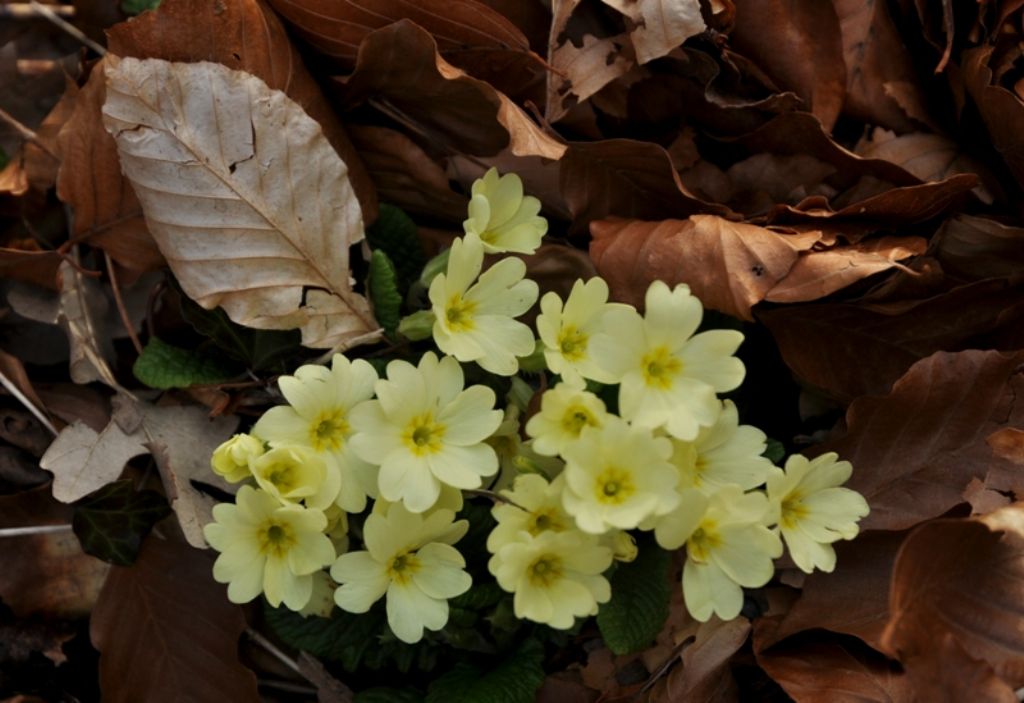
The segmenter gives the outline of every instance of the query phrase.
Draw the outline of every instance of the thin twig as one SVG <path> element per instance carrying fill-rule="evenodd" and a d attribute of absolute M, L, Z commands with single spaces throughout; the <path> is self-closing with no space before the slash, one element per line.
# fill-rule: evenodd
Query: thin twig
<path fill-rule="evenodd" d="M 129 315 L 121 294 L 114 264 L 109 254 L 104 252 L 105 260 L 108 274 L 110 278 L 111 285 L 116 306 L 120 315 L 122 322 L 139 356 L 143 354 L 143 347 L 134 329 Z"/>
<path fill-rule="evenodd" d="M 488 498 L 495 502 L 510 505 L 526 512 L 530 512 L 529 510 L 508 498 L 498 493 L 483 489 L 463 489 L 463 493 L 473 496 L 478 496 Z"/>
<path fill-rule="evenodd" d="M 254 629 L 250 627 L 245 630 L 247 636 L 286 666 L 305 678 L 303 673 L 297 662 L 282 651 L 275 645 Z"/>
<path fill-rule="evenodd" d="M 76 27 L 68 22 L 48 7 L 42 5 L 36 0 L 30 0 L 30 5 L 37 13 L 45 18 L 79 41 L 100 56 L 104 56 L 107 53 L 105 48 L 91 39 Z"/>
<path fill-rule="evenodd" d="M 61 524 L 57 525 L 48 525 L 0 529 L 0 538 L 7 537 L 14 537 L 56 533 L 69 531 L 73 528 L 71 524 Z"/>
<path fill-rule="evenodd" d="M 0 370 L 0 382 L 6 390 L 31 412 L 32 415 L 49 431 L 55 436 L 59 434 L 58 430 L 39 408 Z"/>
<path fill-rule="evenodd" d="M 40 139 L 37 133 L 29 128 L 14 117 L 2 109 L 0 109 L 0 120 L 6 123 L 17 131 L 23 139 L 34 144 L 48 156 L 59 162 L 60 158 Z"/>
<path fill-rule="evenodd" d="M 0 5 L 0 17 L 20 20 L 33 19 L 39 17 L 39 12 L 33 7 L 31 3 L 8 3 L 10 4 Z M 74 6 L 70 5 L 55 5 L 48 8 L 55 14 L 67 18 L 74 17 L 76 12 Z"/>

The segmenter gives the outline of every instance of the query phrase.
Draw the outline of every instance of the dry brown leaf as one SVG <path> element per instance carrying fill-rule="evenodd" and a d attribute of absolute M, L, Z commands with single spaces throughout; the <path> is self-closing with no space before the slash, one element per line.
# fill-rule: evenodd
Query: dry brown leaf
<path fill-rule="evenodd" d="M 38 614 L 51 619 L 77 618 L 87 615 L 92 609 L 110 565 L 84 553 L 75 534 L 69 529 L 63 531 L 31 535 L 3 537 L 3 566 L 0 570 L 0 599 L 20 617 Z M 0 528 L 18 528 L 49 525 L 71 525 L 72 508 L 56 502 L 50 494 L 49 486 L 0 497 Z"/>
<path fill-rule="evenodd" d="M 667 220 L 660 222 L 609 220 L 592 223 L 591 255 L 599 272 L 607 281 L 616 300 L 642 306 L 646 290 L 653 280 L 663 280 L 670 284 L 686 283 L 706 307 L 745 319 L 752 319 L 750 309 L 783 279 L 797 261 L 798 251 L 812 246 L 813 238 L 785 235 L 757 226 L 733 222 L 711 215 L 695 215 L 686 220 Z"/>
<path fill-rule="evenodd" d="M 466 217 L 468 201 L 466 197 L 453 191 L 450 186 L 444 170 L 422 149 L 408 137 L 400 132 L 383 127 L 363 125 L 349 125 L 351 137 L 366 165 L 382 200 L 395 205 L 410 213 L 419 214 L 450 221 L 459 222 Z"/>
<path fill-rule="evenodd" d="M 121 57 L 156 58 L 179 62 L 209 61 L 253 74 L 265 82 L 270 88 L 283 91 L 321 126 L 328 140 L 348 167 L 348 174 L 362 207 L 364 220 L 371 223 L 377 217 L 377 200 L 372 184 L 337 115 L 304 65 L 278 17 L 260 0 L 163 0 L 157 9 L 112 27 L 108 33 L 108 47 L 111 53 Z"/>
<path fill-rule="evenodd" d="M 946 220 L 932 238 L 931 252 L 942 265 L 944 271 L 956 276 L 971 279 L 993 278 L 1010 276 L 1020 271 L 1024 262 L 1024 228 L 1007 226 L 990 219 L 961 214 Z"/>
<path fill-rule="evenodd" d="M 842 110 L 851 117 L 901 132 L 913 131 L 915 123 L 909 119 L 907 113 L 886 91 L 886 84 L 900 84 L 904 102 L 918 106 L 926 105 L 926 101 L 918 85 L 911 56 L 891 16 L 886 2 L 865 3 L 861 0 L 831 0 L 840 24 L 843 53 L 846 65 L 846 99 Z M 914 107 L 916 113 L 926 113 L 926 109 Z"/>
<path fill-rule="evenodd" d="M 69 262 L 65 261 L 59 267 L 61 293 L 59 305 L 59 320 L 67 333 L 70 346 L 70 375 L 73 382 L 80 384 L 101 381 L 112 388 L 122 390 L 113 374 L 108 359 L 113 359 L 114 353 L 111 333 L 102 323 L 106 318 L 107 300 L 96 280 L 86 276 Z"/>
<path fill-rule="evenodd" d="M 212 562 L 206 554 L 185 545 L 151 537 L 147 539 L 133 567 L 112 567 L 89 622 L 92 644 L 100 651 L 99 674 L 103 700 L 115 703 L 198 701 L 237 701 L 241 703 L 260 702 L 254 674 L 238 660 L 238 640 L 246 626 L 241 608 L 228 602 L 224 589 L 212 579 Z"/>
<path fill-rule="evenodd" d="M 763 297 L 767 301 L 785 303 L 812 301 L 826 296 L 864 278 L 899 266 L 897 262 L 925 252 L 928 242 L 921 237 L 903 237 L 887 236 L 820 251 L 810 251 L 802 253 L 787 275 Z"/>
<path fill-rule="evenodd" d="M 959 679 L 962 683 L 953 690 L 967 691 L 969 682 L 982 681 L 985 688 L 977 687 L 979 700 L 1013 700 L 1012 691 L 1024 685 L 1024 618 L 1020 606 L 1024 593 L 1024 505 L 1017 503 L 980 518 L 946 519 L 923 524 L 908 537 L 897 558 L 892 578 L 891 599 L 892 615 L 882 639 L 888 650 L 898 656 L 921 691 L 935 693 Z M 991 693 L 1009 690 L 1011 697 L 985 697 L 981 691 Z"/>
<path fill-rule="evenodd" d="M 367 101 L 387 115 L 433 141 L 436 147 L 449 153 L 463 152 L 479 156 L 493 155 L 507 147 L 517 156 L 539 156 L 559 160 L 566 150 L 565 145 L 546 133 L 506 96 L 484 81 L 471 77 L 442 58 L 433 37 L 422 28 L 406 19 L 369 34 L 361 44 L 355 70 L 352 75 L 342 80 L 347 100 L 351 105 Z"/>
<path fill-rule="evenodd" d="M 757 662 L 785 691 L 797 703 L 912 703 L 922 700 L 914 682 L 895 665 L 880 654 L 852 640 L 843 640 L 831 637 L 821 637 L 798 644 L 785 644 L 757 654 Z M 935 701 L 941 698 L 922 699 Z"/>
<path fill-rule="evenodd" d="M 105 98 L 104 61 L 94 66 L 87 82 L 80 92 L 71 116 L 58 135 L 58 146 L 62 161 L 57 181 L 57 196 L 73 210 L 72 231 L 77 239 L 104 250 L 117 262 L 128 269 L 147 271 L 162 268 L 164 260 L 144 223 L 141 207 L 130 184 L 122 175 L 114 141 L 102 125 L 101 108 Z"/>
<path fill-rule="evenodd" d="M 861 523 L 861 529 L 900 530 L 939 516 L 963 502 L 963 492 L 973 478 L 984 479 L 989 471 L 1008 463 L 994 454 L 985 439 L 1001 428 L 1024 425 L 1024 405 L 1019 406 L 1015 399 L 1024 396 L 1024 378 L 1017 369 L 1024 361 L 1024 353 L 1004 354 L 999 352 L 970 350 L 956 353 L 939 352 L 913 365 L 886 396 L 863 397 L 850 404 L 846 417 L 846 434 L 819 447 L 820 452 L 834 451 L 855 466 L 848 486 L 864 495 L 872 511 Z"/>
<path fill-rule="evenodd" d="M 830 3 L 817 0 L 771 0 L 736 0 L 735 24 L 730 39 L 737 50 L 754 61 L 781 86 L 796 93 L 804 100 L 808 108 L 821 122 L 825 131 L 830 132 L 842 108 L 845 95 L 846 74 L 839 21 Z"/>
<path fill-rule="evenodd" d="M 990 45 L 964 50 L 962 59 L 964 78 L 968 90 L 979 110 L 994 146 L 1012 172 L 1019 184 L 1024 182 L 1024 133 L 1021 128 L 1024 123 L 1024 101 L 1014 93 L 999 85 L 993 85 L 993 72 L 989 64 L 993 49 Z"/>
<path fill-rule="evenodd" d="M 642 64 L 667 55 L 687 39 L 705 31 L 706 27 L 701 14 L 700 0 L 601 0 L 606 4 L 613 7 L 631 20 L 633 27 L 629 36 L 636 53 L 637 61 Z"/>
<path fill-rule="evenodd" d="M 294 27 L 302 37 L 323 54 L 350 62 L 355 61 L 361 41 L 371 32 L 403 19 L 415 22 L 434 37 L 441 52 L 463 52 L 469 49 L 513 49 L 524 53 L 529 51 L 529 43 L 521 31 L 505 17 L 478 0 L 350 0 L 341 3 L 329 0 L 270 0 L 270 4 Z"/>
<path fill-rule="evenodd" d="M 208 310 L 220 305 L 235 322 L 260 329 L 300 329 L 304 346 L 343 349 L 378 339 L 381 334 L 365 298 L 352 290 L 348 248 L 364 238 L 360 207 L 346 176 L 347 168 L 328 143 L 319 126 L 282 92 L 273 90 L 254 76 L 211 63 L 178 64 L 156 59 L 109 59 L 105 124 L 117 141 L 122 166 L 142 202 L 149 227 L 186 294 Z"/>
<path fill-rule="evenodd" d="M 729 666 L 732 657 L 747 642 L 751 629 L 751 622 L 745 618 L 741 617 L 724 622 L 716 618 L 700 625 L 697 630 L 695 640 L 683 650 L 680 662 L 670 671 L 663 688 L 658 688 L 650 703 L 670 703 L 674 701 L 700 701 L 708 703 L 728 703 L 737 699 L 738 691 Z"/>

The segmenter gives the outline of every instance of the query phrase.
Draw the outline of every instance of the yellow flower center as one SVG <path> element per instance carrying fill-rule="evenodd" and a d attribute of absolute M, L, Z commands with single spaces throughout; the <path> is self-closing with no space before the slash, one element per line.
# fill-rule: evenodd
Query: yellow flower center
<path fill-rule="evenodd" d="M 573 325 L 566 325 L 561 330 L 558 336 L 557 340 L 562 356 L 568 360 L 573 361 L 578 361 L 584 358 L 588 343 L 588 336 Z"/>
<path fill-rule="evenodd" d="M 435 422 L 432 413 L 428 412 L 413 418 L 403 433 L 402 438 L 407 447 L 417 456 L 421 456 L 439 452 L 442 447 L 442 439 L 445 433 L 444 425 Z"/>
<path fill-rule="evenodd" d="M 563 573 L 563 568 L 562 561 L 557 555 L 551 554 L 545 554 L 533 561 L 527 569 L 527 575 L 531 584 L 535 586 L 548 587 L 561 578 Z"/>
<path fill-rule="evenodd" d="M 680 360 L 671 354 L 667 347 L 660 346 L 645 355 L 641 360 L 642 374 L 647 385 L 665 390 L 670 388 L 675 377 L 681 373 L 683 366 Z"/>
<path fill-rule="evenodd" d="M 586 407 L 581 404 L 575 404 L 567 407 L 562 417 L 562 425 L 564 430 L 569 434 L 573 436 L 578 436 L 586 425 L 596 427 L 600 425 L 597 419 Z"/>
<path fill-rule="evenodd" d="M 608 467 L 596 478 L 595 492 L 598 501 L 605 504 L 616 505 L 623 503 L 637 491 L 630 472 L 614 467 Z"/>
<path fill-rule="evenodd" d="M 260 553 L 282 558 L 296 541 L 295 536 L 290 526 L 270 520 L 262 525 L 258 535 Z"/>
<path fill-rule="evenodd" d="M 535 536 L 545 531 L 549 530 L 558 532 L 566 530 L 566 526 L 555 508 L 548 508 L 536 511 L 532 514 L 527 526 L 527 530 L 530 534 Z"/>
<path fill-rule="evenodd" d="M 787 529 L 793 529 L 808 515 L 808 511 L 802 502 L 803 496 L 799 493 L 793 492 L 783 500 L 780 507 L 780 525 Z"/>
<path fill-rule="evenodd" d="M 422 565 L 419 559 L 412 553 L 407 552 L 398 555 L 393 558 L 387 568 L 387 574 L 391 580 L 403 585 L 409 582 L 414 574 L 419 571 Z"/>
<path fill-rule="evenodd" d="M 460 294 L 455 294 L 449 300 L 445 308 L 445 317 L 447 321 L 449 329 L 453 332 L 465 332 L 474 329 L 473 314 L 477 306 L 477 303 L 463 299 Z"/>
<path fill-rule="evenodd" d="M 701 524 L 690 537 L 687 544 L 688 555 L 696 562 L 701 563 L 707 563 L 710 552 L 721 544 L 721 539 L 717 530 L 717 524 L 713 521 L 708 520 Z"/>
<path fill-rule="evenodd" d="M 276 462 L 266 474 L 266 479 L 277 488 L 281 494 L 286 494 L 296 487 L 295 467 L 292 463 Z"/>
<path fill-rule="evenodd" d="M 316 451 L 335 450 L 341 448 L 350 431 L 344 410 L 339 408 L 322 411 L 310 424 L 309 432 L 310 444 Z"/>

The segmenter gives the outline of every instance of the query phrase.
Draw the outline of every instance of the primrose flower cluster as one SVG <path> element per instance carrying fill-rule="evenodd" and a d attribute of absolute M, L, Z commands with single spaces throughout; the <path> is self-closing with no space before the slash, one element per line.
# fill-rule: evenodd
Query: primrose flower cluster
<path fill-rule="evenodd" d="M 410 358 L 392 359 L 381 376 L 368 361 L 335 355 L 330 366 L 307 365 L 278 381 L 287 404 L 272 408 L 245 434 L 237 435 L 216 450 L 211 465 L 224 479 L 242 483 L 234 502 L 217 505 L 205 538 L 220 553 L 213 571 L 233 602 L 248 602 L 262 594 L 271 605 L 326 616 L 332 606 L 362 614 L 384 598 L 388 624 L 400 641 L 413 642 L 447 625 L 450 599 L 465 593 L 473 583 L 458 543 L 471 526 L 457 516 L 466 500 L 491 500 L 495 525 L 486 542 L 488 572 L 511 597 L 516 617 L 566 630 L 614 597 L 608 576 L 615 562 L 635 559 L 637 532 L 651 532 L 660 548 L 685 551 L 682 586 L 686 607 L 698 620 L 736 618 L 743 604 L 743 589 L 765 586 L 786 546 L 793 563 L 805 572 L 835 568 L 834 541 L 853 538 L 869 508 L 861 495 L 844 487 L 852 466 L 829 453 L 810 460 L 795 454 L 779 469 L 764 456 L 767 437 L 755 427 L 741 424 L 735 404 L 718 396 L 740 386 L 746 370 L 735 354 L 744 337 L 735 330 L 700 330 L 704 308 L 686 285 L 651 284 L 643 311 L 609 301 L 609 286 L 600 278 L 576 281 L 567 297 L 545 293 L 533 328 L 519 319 L 538 302 L 539 290 L 522 260 L 507 253 L 533 254 L 548 229 L 536 198 L 524 195 L 520 178 L 491 171 L 474 184 L 463 233 L 432 267 L 444 269 L 427 282 L 430 308 L 407 317 L 399 329 L 426 349 Z M 496 382 L 466 385 L 466 371 L 476 365 Z M 484 269 L 484 254 L 507 255 Z M 492 386 L 510 389 L 501 404 Z M 521 372 L 526 359 L 541 375 Z"/>

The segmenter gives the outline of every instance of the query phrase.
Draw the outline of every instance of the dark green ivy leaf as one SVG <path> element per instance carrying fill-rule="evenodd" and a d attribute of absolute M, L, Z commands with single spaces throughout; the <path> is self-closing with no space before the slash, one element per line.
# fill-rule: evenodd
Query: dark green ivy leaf
<path fill-rule="evenodd" d="M 401 318 L 401 310 L 402 298 L 399 292 L 396 271 L 388 255 L 383 250 L 374 250 L 372 254 L 370 264 L 369 289 L 374 315 L 389 337 L 394 337 L 396 331 Z"/>
<path fill-rule="evenodd" d="M 785 456 L 785 448 L 783 444 L 777 440 L 768 437 L 767 442 L 767 446 L 762 455 L 774 464 L 780 464 Z"/>
<path fill-rule="evenodd" d="M 423 695 L 410 689 L 399 689 L 387 687 L 376 687 L 356 693 L 354 699 L 354 703 L 424 703 Z"/>
<path fill-rule="evenodd" d="M 413 281 L 417 280 L 426 262 L 426 257 L 419 239 L 415 223 L 400 209 L 392 205 L 381 203 L 378 220 L 367 230 L 367 239 L 371 249 L 383 251 L 393 263 L 397 274 L 397 287 L 403 296 Z"/>
<path fill-rule="evenodd" d="M 196 385 L 224 382 L 239 375 L 240 369 L 230 363 L 194 350 L 188 350 L 168 344 L 156 337 L 151 337 L 141 355 L 137 358 L 132 370 L 138 380 L 149 387 L 164 390 L 172 388 L 185 388 Z"/>
<path fill-rule="evenodd" d="M 427 693 L 426 703 L 533 703 L 537 691 L 543 683 L 545 676 L 543 665 L 543 646 L 535 640 L 528 640 L 493 670 L 485 671 L 465 663 L 456 664 L 454 668 L 431 683 Z"/>
<path fill-rule="evenodd" d="M 131 479 L 112 482 L 77 502 L 73 514 L 72 527 L 81 544 L 83 551 L 104 561 L 121 566 L 128 566 L 134 563 L 143 540 L 154 524 L 170 514 L 171 510 L 165 498 L 160 494 L 152 490 L 134 491 Z"/>
<path fill-rule="evenodd" d="M 671 586 L 669 582 L 670 554 L 648 537 L 639 541 L 639 554 L 633 562 L 619 565 L 611 579 L 612 598 L 610 602 L 600 606 L 597 618 L 598 626 L 609 649 L 616 654 L 627 654 L 642 650 L 654 640 L 668 616 Z"/>
<path fill-rule="evenodd" d="M 283 362 L 301 348 L 301 333 L 297 330 L 257 330 L 241 326 L 231 321 L 222 309 L 206 310 L 182 294 L 181 307 L 182 316 L 197 332 L 213 341 L 224 353 L 241 362 L 247 367 L 255 371 L 268 371 L 278 373 L 288 372 L 294 366 Z"/>
<path fill-rule="evenodd" d="M 350 671 L 357 669 L 368 650 L 379 648 L 378 634 L 383 623 L 383 614 L 376 609 L 361 615 L 351 614 L 335 608 L 330 618 L 311 616 L 305 617 L 286 608 L 273 608 L 268 605 L 265 609 L 266 621 L 270 628 L 280 639 L 293 648 L 305 651 L 320 659 L 341 663 L 345 670 Z"/>

